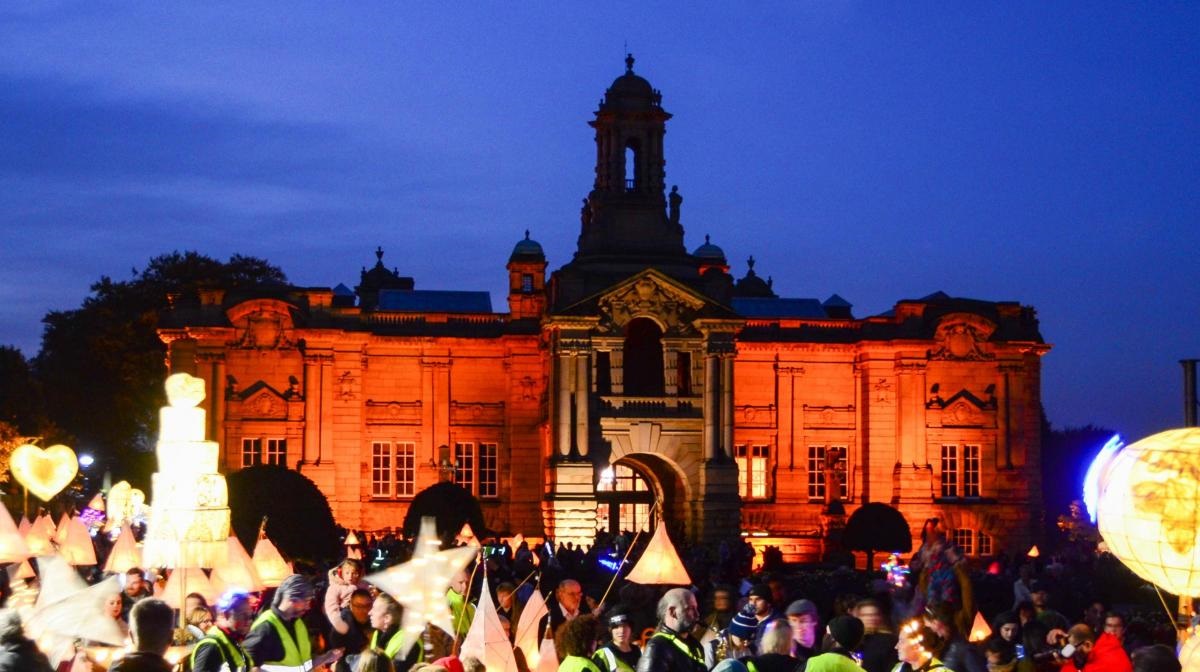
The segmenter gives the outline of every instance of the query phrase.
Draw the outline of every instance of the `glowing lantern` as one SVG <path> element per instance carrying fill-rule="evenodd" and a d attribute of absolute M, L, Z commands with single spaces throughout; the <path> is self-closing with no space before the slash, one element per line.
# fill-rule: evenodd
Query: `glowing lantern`
<path fill-rule="evenodd" d="M 138 546 L 130 527 L 126 526 L 122 530 L 112 548 L 103 569 L 105 572 L 122 573 L 131 568 L 142 566 L 142 555 L 141 550 Z"/>
<path fill-rule="evenodd" d="M 23 515 L 18 525 L 18 530 L 22 537 L 26 536 L 32 525 L 28 518 L 24 515 Z"/>
<path fill-rule="evenodd" d="M 278 587 L 286 577 L 292 574 L 292 566 L 287 563 L 274 545 L 265 535 L 261 534 L 256 543 L 253 553 L 252 561 L 262 583 L 266 587 Z"/>
<path fill-rule="evenodd" d="M 480 546 L 479 542 L 469 523 L 464 523 L 464 524 L 460 531 L 456 536 L 455 541 L 459 544 L 464 544 L 470 546 Z"/>
<path fill-rule="evenodd" d="M 1027 553 L 1027 557 L 1036 558 L 1040 556 L 1040 552 L 1037 546 L 1033 545 Z"/>
<path fill-rule="evenodd" d="M 231 535 L 226 542 L 227 551 L 225 556 L 213 569 L 211 579 L 214 592 L 219 595 L 229 589 L 234 588 L 247 592 L 256 592 L 263 589 L 264 585 L 251 558 L 235 535 Z"/>
<path fill-rule="evenodd" d="M 349 546 L 355 546 L 360 545 L 360 541 L 353 531 L 350 531 L 344 541 L 344 545 Z"/>
<path fill-rule="evenodd" d="M 105 501 L 101 493 L 97 493 L 91 500 L 87 506 L 92 509 L 103 513 L 106 509 Z"/>
<path fill-rule="evenodd" d="M 486 574 L 483 580 L 478 607 L 462 645 L 460 657 L 472 656 L 484 663 L 486 669 L 507 672 L 517 672 L 517 667 L 513 652 L 513 646 L 503 628 L 489 590 Z"/>
<path fill-rule="evenodd" d="M 6 507 L 0 504 L 0 564 L 16 562 L 21 562 L 31 555 L 30 551 Z"/>
<path fill-rule="evenodd" d="M 980 612 L 977 612 L 970 633 L 969 642 L 983 642 L 992 634 L 992 630 Z"/>
<path fill-rule="evenodd" d="M 666 532 L 665 525 L 660 523 L 656 528 L 652 537 L 640 559 L 626 578 L 631 582 L 643 584 L 672 585 L 689 585 L 691 580 Z"/>
<path fill-rule="evenodd" d="M 92 540 L 87 528 L 79 517 L 71 519 L 67 522 L 65 540 L 60 546 L 59 551 L 69 564 L 76 566 L 93 565 L 98 564 Z"/>
<path fill-rule="evenodd" d="M 172 571 L 160 597 L 167 604 L 176 609 L 182 609 L 187 594 L 197 593 L 201 595 L 209 602 L 214 602 L 219 595 L 215 591 L 210 581 L 200 568 L 180 568 Z M 188 615 L 183 615 L 185 619 Z"/>
<path fill-rule="evenodd" d="M 36 574 L 28 560 L 23 560 L 17 568 L 16 572 L 12 577 L 12 579 L 17 580 L 31 579 L 36 577 Z"/>
<path fill-rule="evenodd" d="M 34 521 L 25 537 L 26 543 L 32 555 L 47 555 L 54 552 L 52 541 L 55 530 L 53 522 L 48 515 L 43 515 Z"/>
<path fill-rule="evenodd" d="M 1190 632 L 1178 655 L 1179 660 L 1182 668 L 1182 672 L 1197 672 L 1200 668 L 1200 637 L 1193 627 L 1192 633 Z"/>
<path fill-rule="evenodd" d="M 24 444 L 16 448 L 10 457 L 10 467 L 13 475 L 18 482 L 41 500 L 48 501 L 70 484 L 78 472 L 78 462 L 74 451 L 65 445 L 54 445 L 44 450 L 31 444 Z"/>
<path fill-rule="evenodd" d="M 61 518 L 52 538 L 53 538 L 54 542 L 60 546 L 66 542 L 71 520 L 69 514 L 64 513 Z"/>
<path fill-rule="evenodd" d="M 1110 551 L 1142 578 L 1174 594 L 1193 597 L 1200 596 L 1200 527 L 1200 428 L 1186 428 L 1161 432 L 1137 442 L 1116 453 L 1102 469 L 1099 481 L 1098 515 L 1099 529 Z"/>
<path fill-rule="evenodd" d="M 544 599 L 539 589 L 535 588 L 532 594 L 521 611 L 514 635 L 514 645 L 522 649 L 530 669 L 537 669 L 540 657 L 538 637 L 539 624 L 549 612 Z"/>

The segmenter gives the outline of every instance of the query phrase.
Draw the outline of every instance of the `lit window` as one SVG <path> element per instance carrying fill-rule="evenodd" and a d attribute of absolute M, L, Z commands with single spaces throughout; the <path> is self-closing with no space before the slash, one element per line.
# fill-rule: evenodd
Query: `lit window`
<path fill-rule="evenodd" d="M 415 444 L 410 442 L 396 442 L 378 441 L 371 444 L 371 497 L 381 498 L 394 497 L 411 497 L 415 490 Z"/>
<path fill-rule="evenodd" d="M 499 467 L 498 444 L 491 443 L 457 442 L 454 448 L 455 469 L 454 474 L 454 482 L 479 497 L 497 497 L 499 493 Z"/>
<path fill-rule="evenodd" d="M 454 483 L 461 486 L 471 492 L 475 493 L 475 466 L 474 443 L 455 443 L 454 466 Z"/>
<path fill-rule="evenodd" d="M 262 438 L 242 438 L 242 454 L 241 467 L 247 467 L 256 466 L 262 464 Z"/>
<path fill-rule="evenodd" d="M 963 453 L 963 497 L 980 497 L 980 445 L 965 445 Z"/>
<path fill-rule="evenodd" d="M 826 493 L 826 458 L 828 449 L 836 449 L 839 453 L 839 457 L 834 468 L 839 476 L 839 500 L 846 500 L 848 496 L 848 485 L 846 475 L 848 471 L 847 446 L 837 445 L 831 446 L 811 445 L 808 448 L 808 458 L 807 462 L 808 470 L 807 476 L 808 496 L 810 500 L 824 500 Z"/>
<path fill-rule="evenodd" d="M 644 492 L 649 490 L 646 480 L 628 466 L 618 464 L 607 468 L 601 472 L 601 477 L 597 487 L 598 492 Z"/>
<path fill-rule="evenodd" d="M 765 445 L 735 445 L 735 461 L 738 467 L 739 493 L 742 498 L 759 499 L 768 497 L 767 477 L 768 471 L 769 446 Z"/>
<path fill-rule="evenodd" d="M 941 493 L 942 497 L 958 497 L 958 447 L 955 445 L 941 445 Z"/>
<path fill-rule="evenodd" d="M 481 443 L 479 447 L 479 488 L 478 497 L 495 497 L 498 493 L 498 446 L 494 443 Z"/>
<path fill-rule="evenodd" d="M 982 556 L 989 556 L 994 553 L 993 546 L 993 542 L 991 536 L 981 531 L 978 534 L 978 547 L 977 545 L 978 554 Z"/>
<path fill-rule="evenodd" d="M 392 446 L 390 442 L 373 442 L 371 459 L 372 469 L 372 497 L 388 497 L 392 495 Z"/>
<path fill-rule="evenodd" d="M 976 540 L 976 531 L 968 529 L 956 529 L 952 531 L 951 540 L 961 551 L 965 555 L 972 556 L 976 555 L 975 538 Z"/>
<path fill-rule="evenodd" d="M 416 472 L 415 467 L 415 444 L 410 442 L 396 444 L 395 453 L 395 481 L 396 495 L 400 497 L 412 497 L 415 493 Z"/>
<path fill-rule="evenodd" d="M 287 440 L 283 438 L 271 438 L 266 440 L 266 450 L 264 463 L 269 465 L 286 466 L 287 462 Z"/>
<path fill-rule="evenodd" d="M 941 496 L 948 498 L 980 498 L 980 473 L 981 461 L 979 444 L 965 444 L 960 451 L 958 445 L 944 443 L 941 447 Z"/>

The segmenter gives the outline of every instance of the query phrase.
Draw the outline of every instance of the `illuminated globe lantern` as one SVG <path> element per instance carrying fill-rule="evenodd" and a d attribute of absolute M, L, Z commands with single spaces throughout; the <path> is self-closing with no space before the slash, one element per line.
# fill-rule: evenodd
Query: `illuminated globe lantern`
<path fill-rule="evenodd" d="M 1110 551 L 1140 577 L 1176 595 L 1200 598 L 1200 449 L 1200 428 L 1184 428 L 1158 433 L 1128 446 L 1112 455 L 1100 468 L 1097 509 L 1099 531 Z"/>

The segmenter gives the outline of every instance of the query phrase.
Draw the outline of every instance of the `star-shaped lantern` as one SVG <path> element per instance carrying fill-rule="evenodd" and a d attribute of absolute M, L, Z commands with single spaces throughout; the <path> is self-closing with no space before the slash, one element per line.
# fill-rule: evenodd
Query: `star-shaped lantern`
<path fill-rule="evenodd" d="M 467 566 L 478 550 L 469 546 L 441 551 L 434 519 L 427 517 L 422 519 L 420 531 L 411 560 L 370 576 L 365 579 L 396 599 L 403 608 L 401 631 L 396 635 L 402 637 L 400 655 L 406 654 L 429 623 L 449 633 L 455 632 L 451 612 L 447 599 L 447 592 L 454 577 Z"/>

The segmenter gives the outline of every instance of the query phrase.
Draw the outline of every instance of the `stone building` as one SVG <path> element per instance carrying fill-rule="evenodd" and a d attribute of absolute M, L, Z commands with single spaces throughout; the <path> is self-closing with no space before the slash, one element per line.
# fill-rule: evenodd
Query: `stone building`
<path fill-rule="evenodd" d="M 743 533 L 759 544 L 780 545 L 789 559 L 815 559 L 829 534 L 863 503 L 884 502 L 902 511 L 918 535 L 922 520 L 938 515 L 969 555 L 1029 545 L 1040 518 L 1040 357 L 1047 352 L 1032 307 L 935 295 L 899 302 L 887 313 L 857 319 L 845 299 L 782 298 L 753 269 L 735 281 L 723 251 L 708 240 L 690 253 L 685 247 L 681 195 L 665 181 L 664 135 L 669 118 L 658 93 L 626 59 L 626 71 L 609 86 L 590 124 L 595 129 L 595 181 L 583 204 L 574 258 L 550 273 L 542 247 L 525 233 L 508 258 L 508 311 L 494 311 L 488 292 L 429 291 L 384 265 L 382 248 L 356 288 L 281 288 L 247 296 L 207 290 L 192 304 L 181 302 L 163 322 L 171 370 L 192 372 L 208 381 L 210 434 L 221 443 L 226 469 L 271 462 L 299 470 L 321 487 L 341 524 L 366 531 L 398 526 L 413 495 L 445 475 L 478 496 L 491 529 L 576 541 L 590 539 L 596 528 L 642 529 L 658 511 L 673 532 L 699 542 Z"/>

